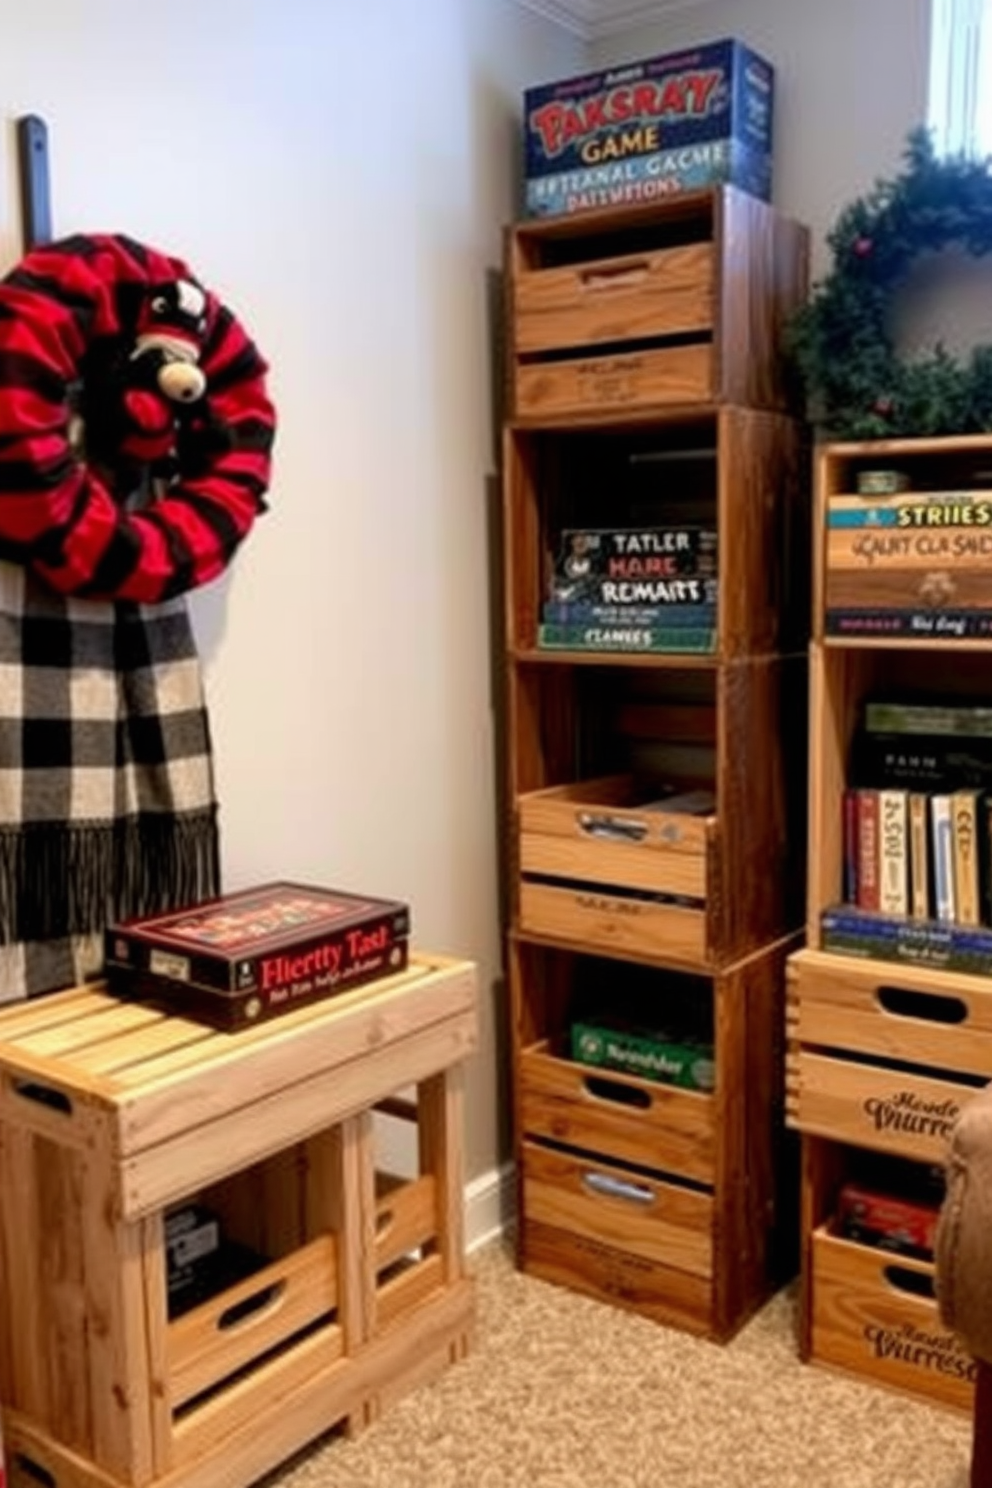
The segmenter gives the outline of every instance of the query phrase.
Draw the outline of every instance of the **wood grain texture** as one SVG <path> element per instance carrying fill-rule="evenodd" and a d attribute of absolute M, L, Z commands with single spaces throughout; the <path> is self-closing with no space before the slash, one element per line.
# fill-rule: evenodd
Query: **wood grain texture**
<path fill-rule="evenodd" d="M 788 1109 L 791 1123 L 801 1131 L 925 1163 L 942 1163 L 946 1158 L 952 1126 L 963 1108 L 977 1094 L 977 1087 L 949 1079 L 862 1064 L 798 1049 L 790 1050 L 787 1062 Z"/>
<path fill-rule="evenodd" d="M 798 1323 L 799 1356 L 805 1363 L 811 1358 L 814 1296 L 814 1235 L 836 1213 L 839 1191 L 847 1169 L 844 1149 L 834 1142 L 804 1134 L 801 1139 L 801 1173 L 799 1223 L 800 1243 L 800 1281 Z"/>
<path fill-rule="evenodd" d="M 713 1097 L 574 1063 L 557 1057 L 540 1047 L 525 1052 L 521 1058 L 522 1119 L 524 1132 L 624 1162 L 676 1174 L 707 1184 L 713 1181 L 715 1162 L 715 1103 Z"/>
<path fill-rule="evenodd" d="M 716 1085 L 714 1117 L 715 1142 L 714 1205 L 716 1259 L 714 1273 L 713 1335 L 724 1340 L 732 1336 L 792 1272 L 794 1245 L 796 1189 L 785 1130 L 783 1059 L 785 963 L 798 941 L 794 936 L 769 947 L 714 979 Z"/>
<path fill-rule="evenodd" d="M 584 1160 L 525 1142 L 523 1151 L 525 1212 L 529 1221 L 605 1244 L 654 1263 L 705 1278 L 711 1277 L 714 1269 L 713 1217 L 714 1205 L 712 1196 L 653 1178 L 598 1159 Z"/>
<path fill-rule="evenodd" d="M 808 950 L 793 956 L 788 970 L 790 1036 L 806 1047 L 869 1055 L 992 1079 L 992 985 L 987 978 L 888 963 L 864 961 Z M 943 1021 L 949 1014 L 955 1021 Z"/>
<path fill-rule="evenodd" d="M 692 970 L 708 968 L 705 912 L 613 895 L 592 889 L 587 892 L 522 881 L 519 888 L 519 924 L 522 931 L 546 935 L 563 942 L 621 956 L 629 952 L 652 955 L 665 965 Z"/>
<path fill-rule="evenodd" d="M 650 408 L 660 405 L 711 401 L 713 394 L 712 348 L 707 343 L 615 352 L 599 356 L 585 355 L 576 359 L 522 363 L 516 371 L 516 412 L 524 419 L 550 418 L 613 409 Z"/>
<path fill-rule="evenodd" d="M 464 1276 L 465 1220 L 463 1132 L 464 1122 L 464 1075 L 461 1067 L 432 1076 L 421 1084 L 418 1090 L 419 1123 L 418 1138 L 420 1172 L 433 1178 L 438 1209 L 435 1229 L 437 1250 L 441 1258 L 443 1284 L 452 1285 Z"/>
<path fill-rule="evenodd" d="M 714 254 L 712 244 L 703 242 L 674 248 L 596 260 L 555 268 L 531 268 L 515 274 L 512 285 L 516 356 L 566 348 L 576 348 L 691 332 L 711 331 L 713 322 Z"/>
<path fill-rule="evenodd" d="M 705 1278 L 646 1260 L 629 1251 L 524 1218 L 521 1237 L 521 1265 L 528 1274 L 634 1312 L 659 1323 L 706 1336 L 711 1328 L 711 1285 Z"/>
<path fill-rule="evenodd" d="M 954 1336 L 941 1322 L 936 1302 L 907 1290 L 917 1280 L 933 1286 L 934 1266 L 880 1252 L 834 1237 L 825 1227 L 813 1234 L 812 1359 L 829 1363 L 923 1399 L 968 1411 L 972 1408 L 976 1365 Z"/>

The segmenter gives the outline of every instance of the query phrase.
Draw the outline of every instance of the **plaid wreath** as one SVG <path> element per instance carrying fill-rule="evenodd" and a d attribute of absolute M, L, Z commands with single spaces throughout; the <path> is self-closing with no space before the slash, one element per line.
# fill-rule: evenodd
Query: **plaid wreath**
<path fill-rule="evenodd" d="M 184 264 L 123 236 L 76 237 L 33 251 L 0 284 L 0 1001 L 51 990 L 100 972 L 102 931 L 110 922 L 193 903 L 219 892 L 217 817 L 208 723 L 199 667 L 183 594 L 220 574 L 264 507 L 276 417 L 265 389 L 266 364 L 231 312 L 198 284 Z"/>

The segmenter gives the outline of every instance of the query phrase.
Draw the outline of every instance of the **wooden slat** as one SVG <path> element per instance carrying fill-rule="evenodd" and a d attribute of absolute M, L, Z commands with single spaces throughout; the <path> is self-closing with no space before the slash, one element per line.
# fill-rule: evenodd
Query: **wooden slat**
<path fill-rule="evenodd" d="M 127 1071 L 133 1075 L 142 1063 L 179 1050 L 191 1052 L 193 1046 L 216 1036 L 211 1029 L 184 1019 L 168 1017 L 124 1035 L 103 1041 L 91 1047 L 77 1048 L 72 1055 L 72 1069 L 100 1076 L 115 1076 Z"/>
<path fill-rule="evenodd" d="M 0 1044 L 62 1024 L 68 1024 L 106 1010 L 113 1001 L 105 992 L 89 987 L 80 988 L 32 1000 L 27 1003 L 12 1004 L 0 1007 Z"/>
<path fill-rule="evenodd" d="M 19 1035 L 17 1042 L 18 1050 L 43 1057 L 66 1058 L 71 1065 L 74 1050 L 95 1046 L 128 1033 L 160 1025 L 167 1018 L 163 1012 L 140 1004 L 118 1002 L 88 1016 L 41 1031 Z"/>
<path fill-rule="evenodd" d="M 435 1255 L 411 1264 L 379 1285 L 376 1294 L 376 1329 L 379 1334 L 396 1327 L 424 1304 L 431 1296 L 444 1288 L 444 1263 L 440 1255 Z"/>
<path fill-rule="evenodd" d="M 575 945 L 622 956 L 629 953 L 653 956 L 668 966 L 697 971 L 708 969 L 705 912 L 591 891 L 587 893 L 522 881 L 519 893 L 519 917 L 521 930 Z"/>
<path fill-rule="evenodd" d="M 376 1175 L 376 1220 L 375 1265 L 377 1274 L 401 1258 L 439 1236 L 438 1184 L 432 1173 L 427 1173 L 410 1181 L 396 1180 L 386 1188 L 379 1184 L 380 1175 Z M 448 1248 L 454 1247 L 462 1236 L 460 1219 L 457 1214 L 458 1230 L 446 1232 Z"/>
<path fill-rule="evenodd" d="M 581 1065 L 551 1056 L 542 1047 L 524 1052 L 518 1061 L 523 1131 L 639 1166 L 682 1175 L 706 1183 L 713 1182 L 715 1133 L 713 1097 Z M 638 1105 L 605 1097 L 594 1090 L 608 1090 L 637 1097 Z"/>
<path fill-rule="evenodd" d="M 790 1013 L 796 1036 L 804 1044 L 867 1054 L 992 1078 L 992 984 L 987 978 L 877 961 L 865 961 L 807 950 L 793 958 L 788 972 L 792 991 Z M 885 1008 L 885 989 L 917 993 L 919 1015 L 906 1016 Z M 958 1005 L 959 1022 L 941 1021 L 940 1014 L 948 999 Z M 925 1016 L 930 1005 L 935 1016 Z"/>
<path fill-rule="evenodd" d="M 120 1169 L 122 1211 L 131 1220 L 187 1196 L 231 1171 L 315 1134 L 319 1130 L 373 1104 L 390 1089 L 401 1088 L 409 1078 L 415 1081 L 466 1058 L 475 1048 L 477 1026 L 473 1010 L 458 1018 L 448 1018 L 405 1039 L 390 1040 L 381 1048 L 338 1068 L 330 1081 L 324 1072 L 266 1097 L 239 1106 L 211 1122 L 207 1141 L 202 1126 L 181 1127 L 171 1139 L 140 1150 L 123 1159 Z M 155 1116 L 176 1125 L 177 1113 L 159 1100 Z"/>
<path fill-rule="evenodd" d="M 331 1313 L 338 1304 L 335 1238 L 325 1234 L 187 1313 L 168 1327 L 168 1350 L 171 1400 L 175 1409 L 231 1375 L 310 1324 Z M 231 1311 L 264 1296 L 266 1303 L 229 1326 L 224 1321 Z"/>
<path fill-rule="evenodd" d="M 442 1277 L 444 1285 L 451 1285 L 463 1276 L 465 1243 L 463 1130 L 464 1126 L 464 1071 L 461 1065 L 432 1076 L 418 1087 L 420 1171 L 434 1178 L 436 1205 L 435 1219 L 438 1250 L 442 1261 Z"/>
<path fill-rule="evenodd" d="M 542 269 L 517 275 L 512 287 L 516 351 L 519 356 L 549 350 L 713 330 L 714 252 L 710 241 L 629 256 L 585 261 L 580 265 Z"/>
<path fill-rule="evenodd" d="M 332 1089 L 331 1072 L 365 1054 L 369 1050 L 399 1045 L 407 1034 L 460 1018 L 475 1026 L 475 969 L 466 962 L 449 962 L 385 980 L 310 1009 L 305 1009 L 237 1036 L 223 1035 L 144 1063 L 115 1077 L 121 1114 L 121 1150 L 132 1153 L 199 1126 L 321 1074 Z M 392 1089 L 403 1088 L 401 1073 Z M 327 1108 L 328 1121 L 333 1122 L 333 1108 Z"/>
<path fill-rule="evenodd" d="M 157 1213 L 140 1222 L 144 1293 L 144 1313 L 149 1362 L 151 1431 L 155 1478 L 160 1478 L 170 1471 L 173 1464 L 172 1441 L 172 1400 L 168 1358 L 167 1273 L 163 1214 Z"/>
<path fill-rule="evenodd" d="M 659 1323 L 697 1334 L 708 1335 L 712 1326 L 712 1286 L 705 1278 L 667 1266 L 646 1264 L 643 1259 L 620 1248 L 593 1241 L 525 1218 L 521 1238 L 521 1265 L 525 1273 L 584 1294 L 615 1307 L 626 1308 Z"/>
<path fill-rule="evenodd" d="M 38 1279 L 43 1365 L 47 1378 L 47 1396 L 52 1427 L 65 1444 L 86 1454 L 93 1451 L 91 1405 L 87 1383 L 89 1367 L 88 1335 L 88 1299 L 82 1242 L 84 1166 L 75 1150 L 35 1137 L 34 1160 L 36 1167 L 38 1230 L 33 1242 L 24 1237 L 21 1242 L 38 1245 Z"/>
<path fill-rule="evenodd" d="M 520 364 L 516 370 L 516 416 L 523 418 L 572 416 L 584 412 L 625 411 L 639 406 L 647 408 L 661 404 L 702 403 L 714 398 L 712 345 L 703 343 L 611 355 L 579 357 L 569 360 Z"/>
<path fill-rule="evenodd" d="M 909 1293 L 899 1285 L 900 1278 L 923 1277 L 933 1281 L 934 1266 L 863 1247 L 830 1235 L 824 1226 L 812 1238 L 812 1359 L 834 1364 L 867 1379 L 963 1410 L 971 1411 L 976 1366 L 955 1337 L 940 1321 L 936 1301 Z"/>
<path fill-rule="evenodd" d="M 41 1251 L 38 1171 L 35 1155 L 36 1137 L 29 1131 L 4 1123 L 0 1129 L 0 1220 L 3 1230 L 5 1328 L 7 1332 L 13 1390 L 9 1403 L 26 1416 L 46 1426 L 51 1425 L 43 1327 L 42 1300 L 38 1270 Z"/>
<path fill-rule="evenodd" d="M 144 1275 L 141 1226 L 125 1223 L 119 1217 L 114 1151 L 107 1144 L 96 1145 L 84 1155 L 84 1192 L 82 1238 L 89 1316 L 100 1319 L 101 1326 L 88 1329 L 89 1364 L 88 1373 L 95 1462 L 137 1488 L 151 1481 L 154 1470 L 151 1425 L 149 1361 L 145 1317 Z"/>
<path fill-rule="evenodd" d="M 799 1080 L 791 1099 L 794 1118 L 803 1131 L 927 1163 L 944 1162 L 953 1125 L 962 1109 L 977 1094 L 975 1088 L 950 1081 L 817 1055 L 801 1050 L 793 1066 Z"/>
<path fill-rule="evenodd" d="M 628 776 L 614 776 L 540 790 L 519 796 L 517 803 L 521 833 L 525 838 L 556 837 L 587 842 L 590 846 L 604 847 L 609 845 L 583 831 L 582 818 L 586 816 L 608 816 L 620 825 L 626 824 L 646 831 L 638 850 L 667 855 L 675 853 L 702 856 L 706 851 L 708 837 L 715 828 L 715 818 L 646 810 L 637 804 L 634 783 Z"/>
<path fill-rule="evenodd" d="M 652 1263 L 707 1278 L 713 1275 L 713 1226 L 714 1204 L 712 1196 L 646 1177 L 598 1159 L 582 1160 L 525 1142 L 523 1150 L 524 1207 L 528 1220 L 626 1252 Z M 604 1183 L 615 1187 L 594 1187 Z"/>
<path fill-rule="evenodd" d="M 572 840 L 554 836 L 542 836 L 525 832 L 520 837 L 520 869 L 522 873 L 544 875 L 565 881 L 578 880 L 599 886 L 608 885 L 619 890 L 640 890 L 651 893 L 678 895 L 703 901 L 707 896 L 706 859 L 683 851 L 667 851 L 659 844 L 652 847 L 590 840 L 573 836 Z"/>

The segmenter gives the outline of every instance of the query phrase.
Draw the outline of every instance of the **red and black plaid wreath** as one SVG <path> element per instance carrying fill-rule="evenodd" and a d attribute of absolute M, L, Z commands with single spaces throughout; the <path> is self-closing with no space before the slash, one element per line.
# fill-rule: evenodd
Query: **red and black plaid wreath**
<path fill-rule="evenodd" d="M 263 509 L 276 416 L 265 390 L 266 363 L 232 313 L 197 282 L 183 263 L 119 234 L 71 237 L 30 252 L 0 286 L 0 556 L 30 567 L 60 593 L 153 603 L 206 583 L 221 572 Z M 134 491 L 150 471 L 153 499 L 135 500 Z"/>

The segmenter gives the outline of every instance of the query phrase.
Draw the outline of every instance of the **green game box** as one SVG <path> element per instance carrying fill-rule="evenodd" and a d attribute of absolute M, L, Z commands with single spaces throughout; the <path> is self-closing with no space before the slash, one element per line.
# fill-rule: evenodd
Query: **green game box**
<path fill-rule="evenodd" d="M 670 1038 L 665 1034 L 624 1026 L 615 1020 L 589 1018 L 571 1024 L 571 1057 L 579 1062 L 693 1090 L 711 1092 L 715 1083 L 715 1068 L 712 1049 L 700 1043 Z"/>

